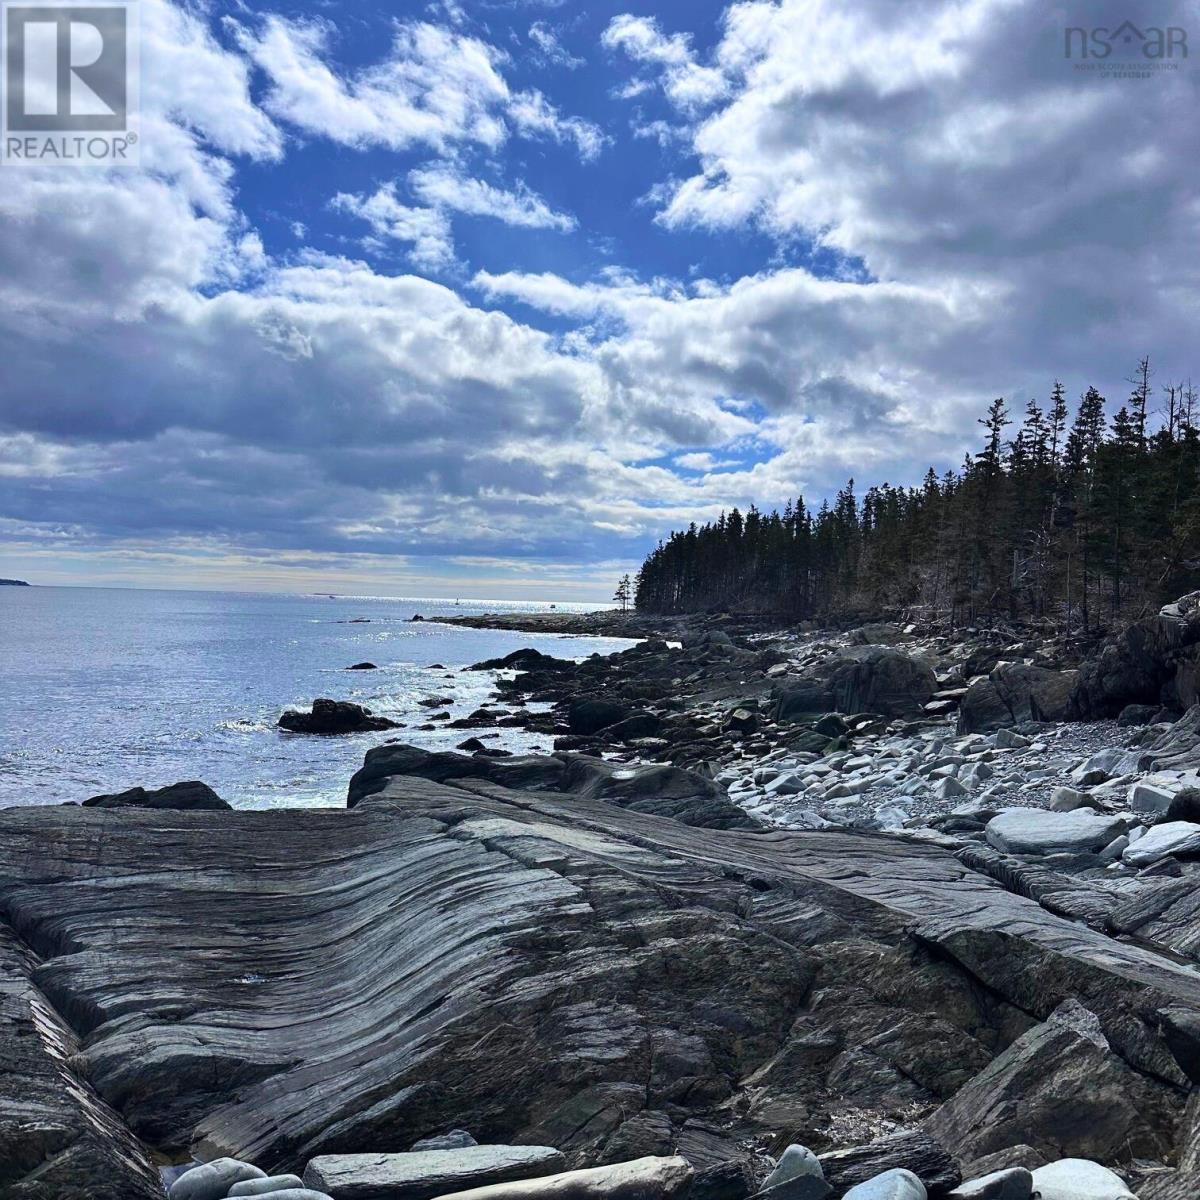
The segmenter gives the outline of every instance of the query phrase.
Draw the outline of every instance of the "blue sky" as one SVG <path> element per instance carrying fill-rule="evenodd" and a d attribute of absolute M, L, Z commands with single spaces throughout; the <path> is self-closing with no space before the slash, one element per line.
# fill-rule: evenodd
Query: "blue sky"
<path fill-rule="evenodd" d="M 1162 384 L 1188 377 L 1196 319 L 1198 206 L 1192 59 L 1140 80 L 1081 70 L 1064 56 L 1064 27 L 1130 21 L 1200 29 L 1194 5 L 1007 0 L 743 0 L 739 3 L 559 3 L 525 0 L 241 5 L 141 0 L 142 157 L 139 169 L 0 169 L 0 574 L 57 582 L 601 599 L 667 530 L 734 504 L 776 505 L 800 493 L 816 505 L 845 481 L 906 483 L 962 460 L 980 412 L 1000 393 L 1017 409 L 1060 376 L 1074 394 L 1093 381 L 1119 403 L 1134 360 L 1151 353 Z"/>

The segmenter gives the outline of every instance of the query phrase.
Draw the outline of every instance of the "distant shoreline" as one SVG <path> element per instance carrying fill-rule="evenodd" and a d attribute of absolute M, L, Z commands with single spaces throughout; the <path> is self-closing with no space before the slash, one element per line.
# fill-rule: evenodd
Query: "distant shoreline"
<path fill-rule="evenodd" d="M 0 586 L 25 587 L 30 587 L 31 585 L 27 581 L 14 579 L 0 579 Z"/>

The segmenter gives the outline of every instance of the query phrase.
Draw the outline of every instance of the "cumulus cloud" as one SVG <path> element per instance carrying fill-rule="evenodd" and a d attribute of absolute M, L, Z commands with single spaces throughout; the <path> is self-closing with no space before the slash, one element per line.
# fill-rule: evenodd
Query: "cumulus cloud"
<path fill-rule="evenodd" d="M 1158 353 L 1166 370 L 1188 372 L 1196 294 L 1199 172 L 1181 113 L 1195 110 L 1199 75 L 1186 69 L 1139 82 L 1085 77 L 1063 60 L 1061 36 L 1035 1 L 745 0 L 726 11 L 717 45 L 700 60 L 685 35 L 630 16 L 610 23 L 605 44 L 675 105 L 693 156 L 657 180 L 659 238 L 767 236 L 777 256 L 724 278 L 662 279 L 635 260 L 623 271 L 516 269 L 500 255 L 462 291 L 407 273 L 289 243 L 282 258 L 246 215 L 240 182 L 273 171 L 299 135 L 351 148 L 424 154 L 384 170 L 398 183 L 352 171 L 279 224 L 303 242 L 328 201 L 427 273 L 451 264 L 456 213 L 566 233 L 575 223 L 495 157 L 517 136 L 594 155 L 607 135 L 535 91 L 510 86 L 505 57 L 458 25 L 400 24 L 383 63 L 352 70 L 335 66 L 331 28 L 266 15 L 221 46 L 198 8 L 144 0 L 143 170 L 13 170 L 0 191 L 0 536 L 55 546 L 237 546 L 242 556 L 440 554 L 494 562 L 524 554 L 609 559 L 617 547 L 737 503 L 777 503 L 801 489 L 817 500 L 847 476 L 905 482 L 960 458 L 980 407 L 1001 391 L 1016 400 L 1054 378 L 1117 389 L 1138 353 Z"/>
<path fill-rule="evenodd" d="M 271 82 L 263 106 L 272 116 L 309 134 L 355 147 L 382 146 L 398 151 L 421 145 L 442 151 L 462 144 L 497 149 L 513 131 L 522 136 L 573 144 L 584 159 L 594 158 L 604 146 L 604 138 L 594 124 L 562 113 L 538 91 L 513 91 L 503 75 L 509 56 L 489 43 L 456 29 L 420 21 L 397 23 L 388 57 L 372 66 L 351 71 L 339 70 L 333 63 L 334 25 L 322 20 L 291 20 L 271 13 L 255 27 L 229 21 L 240 46 Z"/>

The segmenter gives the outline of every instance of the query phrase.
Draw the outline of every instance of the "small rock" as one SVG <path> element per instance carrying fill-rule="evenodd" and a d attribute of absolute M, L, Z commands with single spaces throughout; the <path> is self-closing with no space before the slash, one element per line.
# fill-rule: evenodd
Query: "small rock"
<path fill-rule="evenodd" d="M 1088 794 L 1069 787 L 1062 786 L 1055 788 L 1048 805 L 1049 810 L 1057 812 L 1071 812 L 1086 807 L 1095 808 L 1095 800 Z"/>
<path fill-rule="evenodd" d="M 939 799 L 946 799 L 958 797 L 968 794 L 968 789 L 954 777 L 950 776 L 940 780 L 934 789 L 934 795 Z"/>
<path fill-rule="evenodd" d="M 188 1171 L 171 1186 L 168 1200 L 225 1200 L 234 1184 L 249 1180 L 259 1180 L 267 1178 L 266 1173 L 247 1163 L 231 1158 L 222 1158 Z"/>
<path fill-rule="evenodd" d="M 1032 1171 L 1033 1186 L 1043 1200 L 1136 1200 L 1135 1196 L 1115 1173 L 1093 1162 L 1079 1159 L 1063 1159 Z"/>
<path fill-rule="evenodd" d="M 235 1184 L 228 1192 L 229 1198 L 257 1196 L 288 1191 L 304 1191 L 303 1181 L 296 1175 L 288 1174 L 259 1179 L 246 1180 Z"/>
<path fill-rule="evenodd" d="M 1001 728 L 995 733 L 994 743 L 997 748 L 1004 749 L 1022 749 L 1030 746 L 1030 739 L 1007 728 Z"/>
<path fill-rule="evenodd" d="M 376 664 L 369 662 L 360 662 L 347 668 L 347 670 L 354 671 L 372 671 L 380 669 Z"/>
<path fill-rule="evenodd" d="M 411 1152 L 459 1149 L 478 1145 L 477 1141 L 468 1131 L 456 1129 L 443 1134 L 420 1140 L 411 1147 Z"/>
<path fill-rule="evenodd" d="M 1170 822 L 1185 821 L 1200 824 L 1200 788 L 1192 787 L 1186 787 L 1175 794 L 1166 812 L 1166 819 Z"/>
<path fill-rule="evenodd" d="M 980 1178 L 966 1182 L 949 1194 L 948 1200 L 1033 1200 L 1033 1178 L 1031 1172 L 1024 1168 L 1018 1167 L 996 1172 Z"/>
<path fill-rule="evenodd" d="M 911 1172 L 903 1169 L 893 1169 L 851 1188 L 844 1196 L 843 1200 L 928 1200 L 926 1188 L 918 1177 Z"/>
<path fill-rule="evenodd" d="M 1165 813 L 1169 809 L 1175 793 L 1164 785 L 1142 780 L 1131 787 L 1129 797 L 1130 806 L 1137 812 L 1148 813 Z"/>

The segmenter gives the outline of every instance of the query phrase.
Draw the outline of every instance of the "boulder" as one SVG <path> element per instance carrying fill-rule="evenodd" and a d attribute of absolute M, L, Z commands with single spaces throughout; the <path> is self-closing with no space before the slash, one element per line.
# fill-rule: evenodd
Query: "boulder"
<path fill-rule="evenodd" d="M 648 712 L 635 712 L 612 725 L 605 727 L 602 731 L 605 741 L 630 741 L 657 735 L 662 728 L 662 720 L 657 716 Z"/>
<path fill-rule="evenodd" d="M 368 661 L 364 661 L 345 668 L 350 671 L 373 671 L 379 669 L 377 665 Z"/>
<path fill-rule="evenodd" d="M 572 703 L 568 710 L 568 725 L 573 734 L 592 735 L 626 720 L 633 715 L 631 710 L 623 704 L 599 699 L 582 699 Z"/>
<path fill-rule="evenodd" d="M 1008 809 L 991 819 L 986 826 L 986 840 L 992 847 L 1005 853 L 1042 855 L 1098 853 L 1125 831 L 1125 822 L 1119 818 L 1101 815 L 1085 809 L 1063 813 L 1029 809 Z"/>
<path fill-rule="evenodd" d="M 1049 1018 L 1020 1037 L 924 1122 L 928 1132 L 962 1161 L 974 1160 L 1023 1143 L 1053 1158 L 1067 1156 L 1112 1159 L 1124 1153 L 1154 1159 L 1170 1153 L 1172 1141 L 1168 1133 L 1181 1118 L 1183 1102 L 1175 1089 L 1134 1072 L 1111 1048 L 1095 1015 L 1072 999 L 1059 1006 Z"/>
<path fill-rule="evenodd" d="M 828 713 L 834 703 L 833 693 L 826 684 L 812 680 L 789 680 L 776 685 L 772 691 L 773 706 L 772 717 L 776 722 L 786 723 L 818 718 Z"/>
<path fill-rule="evenodd" d="M 922 718 L 925 706 L 937 688 L 936 678 L 931 667 L 921 659 L 887 647 L 870 646 L 863 649 L 847 651 L 831 677 L 835 710 L 845 713 L 871 712 L 893 717 Z"/>
<path fill-rule="evenodd" d="M 1169 857 L 1180 858 L 1190 858 L 1200 856 L 1200 826 L 1186 821 L 1168 821 L 1150 829 L 1140 838 L 1125 849 L 1122 856 L 1123 861 L 1131 867 L 1142 868 Z"/>
<path fill-rule="evenodd" d="M 844 1194 L 843 1200 L 927 1200 L 928 1193 L 921 1180 L 909 1171 L 901 1169 L 893 1169 L 854 1187 Z"/>
<path fill-rule="evenodd" d="M 1147 725 L 1154 722 L 1160 710 L 1160 706 L 1153 704 L 1131 704 L 1125 706 L 1119 713 L 1117 720 L 1118 725 L 1122 727 L 1138 727 Z"/>
<path fill-rule="evenodd" d="M 1015 1167 L 995 1172 L 964 1183 L 949 1194 L 947 1200 L 1033 1200 L 1033 1176 L 1027 1168 Z"/>
<path fill-rule="evenodd" d="M 210 811 L 231 810 L 232 806 L 220 797 L 207 785 L 198 781 L 189 781 L 173 784 L 161 789 L 148 791 L 140 786 L 121 793 L 95 796 L 83 801 L 83 806 L 109 809 L 124 808 L 139 808 L 184 811 L 206 810 Z"/>
<path fill-rule="evenodd" d="M 1200 642 L 1200 614 L 1195 609 L 1166 606 L 1160 614 L 1135 622 L 1111 640 L 1081 667 L 1073 703 L 1086 720 L 1114 717 L 1131 704 L 1151 706 L 1186 707 L 1196 698 L 1198 661 L 1193 651 Z"/>
<path fill-rule="evenodd" d="M 299 733 L 323 735 L 335 735 L 400 728 L 397 722 L 372 715 L 371 710 L 356 704 L 318 697 L 313 703 L 311 713 L 291 710 L 284 712 L 278 723 L 280 728 Z"/>
<path fill-rule="evenodd" d="M 1064 1159 L 1036 1169 L 1032 1173 L 1033 1185 L 1041 1200 L 1137 1200 L 1119 1175 L 1093 1162 L 1077 1159 Z"/>
<path fill-rule="evenodd" d="M 172 1185 L 168 1194 L 170 1200 L 224 1200 L 233 1185 L 242 1181 L 266 1178 L 266 1173 L 248 1163 L 226 1157 L 194 1168 L 178 1178 Z"/>
<path fill-rule="evenodd" d="M 1177 792 L 1172 799 L 1165 815 L 1167 822 L 1177 822 L 1184 821 L 1200 825 L 1200 788 L 1194 787 L 1185 787 Z"/>
<path fill-rule="evenodd" d="M 304 1190 L 304 1184 L 301 1178 L 293 1174 L 285 1174 L 258 1179 L 246 1180 L 235 1184 L 229 1189 L 228 1198 L 251 1197 L 289 1191 Z"/>
<path fill-rule="evenodd" d="M 825 1180 L 823 1170 L 817 1156 L 805 1147 L 794 1144 L 787 1148 L 774 1169 L 764 1182 L 756 1196 L 762 1200 L 823 1200 L 830 1195 L 832 1190 Z"/>
<path fill-rule="evenodd" d="M 338 1200 L 430 1200 L 456 1191 L 559 1173 L 567 1163 L 560 1151 L 544 1146 L 516 1146 L 481 1145 L 395 1154 L 356 1154 L 320 1156 L 311 1160 L 304 1171 L 304 1185 L 331 1193 Z"/>
<path fill-rule="evenodd" d="M 445 1195 L 440 1200 L 673 1200 L 689 1193 L 695 1171 L 683 1157 L 648 1157 L 613 1165 L 567 1172 L 518 1183 L 503 1183 Z"/>
<path fill-rule="evenodd" d="M 1076 685 L 1075 672 L 1061 672 L 1019 663 L 998 666 L 986 680 L 975 681 L 961 701 L 958 725 L 959 734 L 990 732 L 1029 721 L 1056 722 L 1074 719 L 1076 715 L 1073 698 Z"/>

